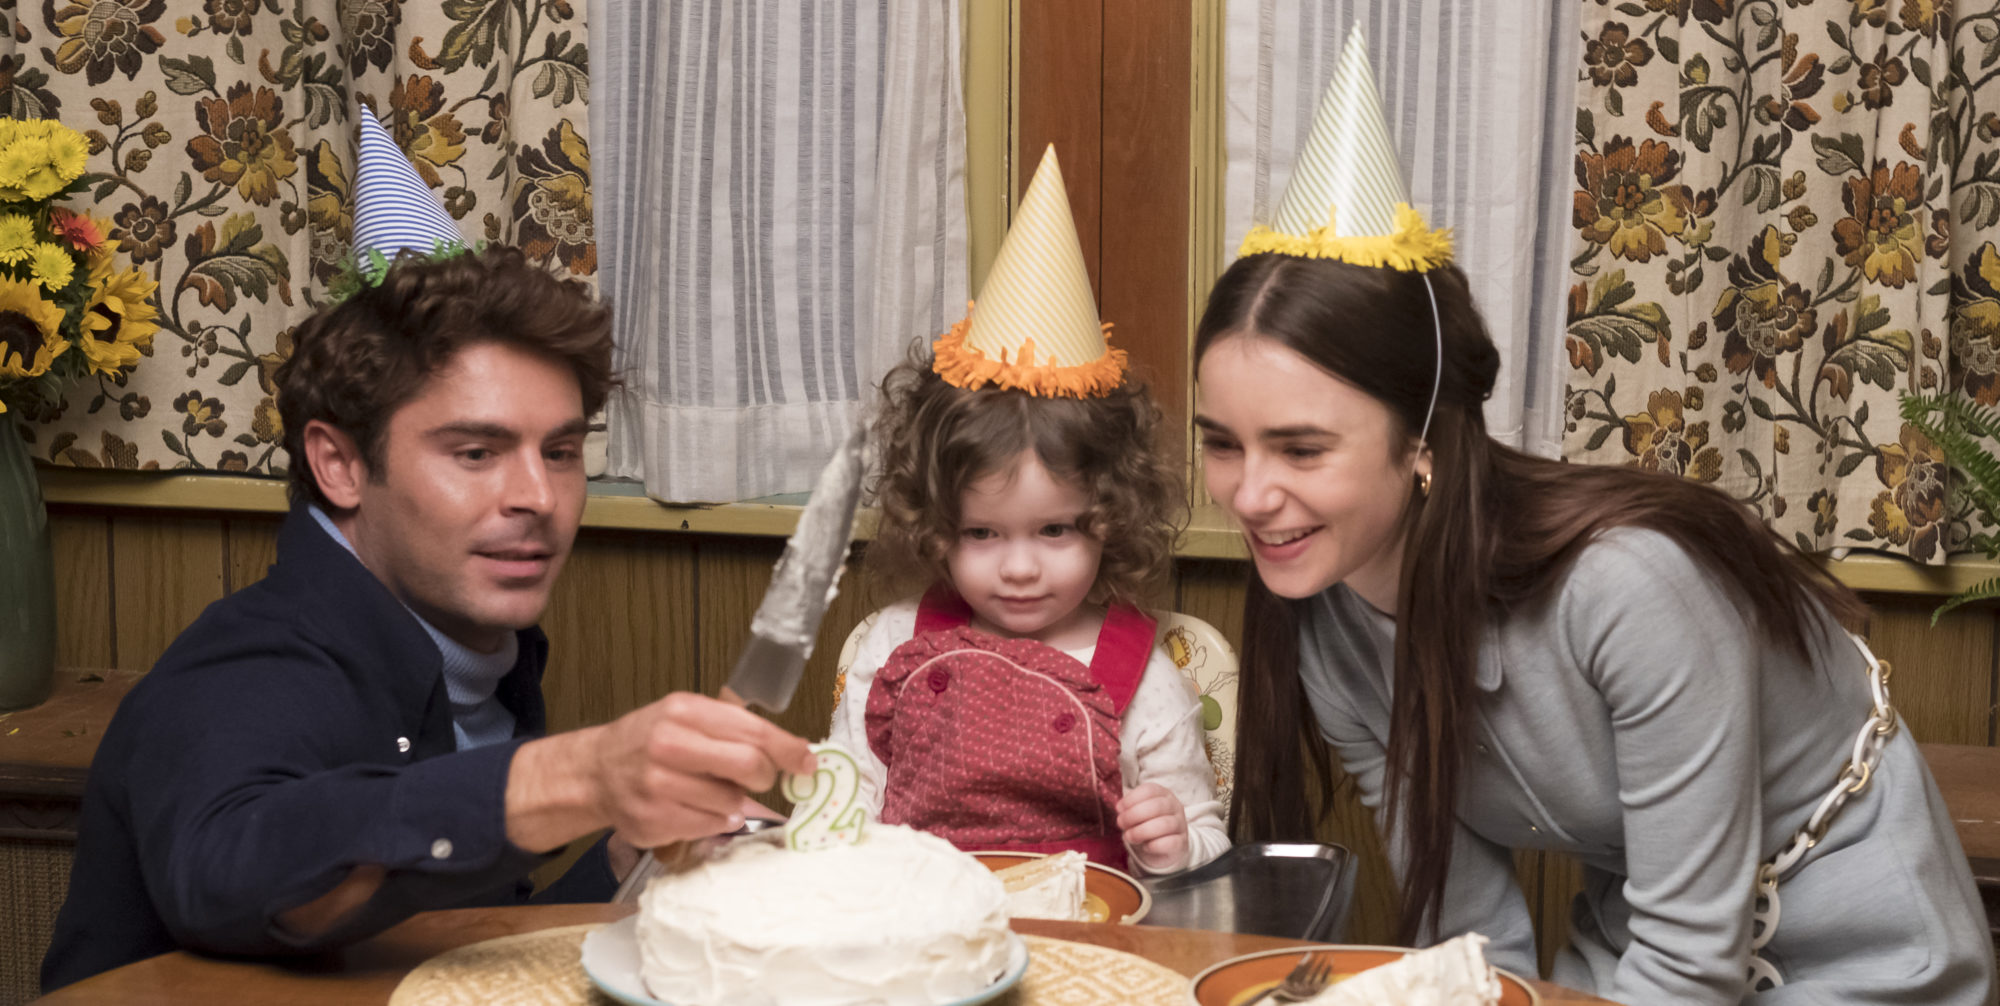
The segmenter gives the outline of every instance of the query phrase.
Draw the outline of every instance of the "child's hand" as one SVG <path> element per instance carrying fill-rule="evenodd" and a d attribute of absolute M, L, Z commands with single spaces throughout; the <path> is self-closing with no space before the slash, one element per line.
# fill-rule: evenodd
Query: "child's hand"
<path fill-rule="evenodd" d="M 1125 793 L 1117 805 L 1117 824 L 1124 840 L 1145 867 L 1154 872 L 1169 872 L 1183 868 L 1189 857 L 1188 830 L 1184 806 L 1175 795 L 1157 783 L 1144 783 Z"/>

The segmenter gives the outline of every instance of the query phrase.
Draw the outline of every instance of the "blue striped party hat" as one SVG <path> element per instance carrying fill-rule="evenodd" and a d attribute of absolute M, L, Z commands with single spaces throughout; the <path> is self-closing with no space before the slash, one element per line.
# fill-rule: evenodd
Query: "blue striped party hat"
<path fill-rule="evenodd" d="M 1297 159 L 1275 217 L 1268 226 L 1256 226 L 1245 238 L 1239 255 L 1271 252 L 1306 257 L 1332 258 L 1357 264 L 1422 272 L 1451 261 L 1450 233 L 1430 230 L 1410 204 L 1403 175 L 1388 133 L 1364 37 L 1357 24 L 1347 39 Z"/>
<path fill-rule="evenodd" d="M 385 267 L 401 251 L 412 250 L 424 255 L 462 252 L 467 244 L 451 217 L 372 112 L 365 108 L 358 108 L 359 138 L 354 191 L 355 196 L 353 246 L 356 267 L 367 282 L 378 282 Z"/>

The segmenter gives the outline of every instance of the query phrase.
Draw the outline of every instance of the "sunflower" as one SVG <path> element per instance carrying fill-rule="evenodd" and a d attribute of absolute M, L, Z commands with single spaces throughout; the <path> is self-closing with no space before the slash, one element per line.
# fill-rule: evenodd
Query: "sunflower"
<path fill-rule="evenodd" d="M 58 334 L 64 315 L 63 310 L 39 295 L 35 284 L 0 278 L 0 377 L 33 378 L 46 373 L 56 358 L 69 348 L 69 343 Z"/>
<path fill-rule="evenodd" d="M 85 309 L 82 322 L 83 336 L 78 346 L 88 359 L 91 371 L 110 376 L 138 362 L 144 350 L 149 347 L 157 328 L 157 309 L 151 300 L 158 286 L 137 268 L 112 275 L 96 288 Z"/>
<path fill-rule="evenodd" d="M 35 230 L 32 218 L 19 214 L 0 215 L 0 265 L 14 265 L 27 259 L 35 244 Z"/>
<path fill-rule="evenodd" d="M 75 261 L 68 250 L 52 242 L 38 242 L 30 254 L 29 262 L 34 278 L 52 293 L 60 290 L 67 286 L 74 277 Z"/>
<path fill-rule="evenodd" d="M 87 282 L 94 287 L 103 284 L 109 277 L 115 265 L 116 256 L 121 247 L 121 240 L 106 236 L 87 253 L 88 265 Z M 83 215 L 101 236 L 112 234 L 113 220 L 93 215 Z"/>

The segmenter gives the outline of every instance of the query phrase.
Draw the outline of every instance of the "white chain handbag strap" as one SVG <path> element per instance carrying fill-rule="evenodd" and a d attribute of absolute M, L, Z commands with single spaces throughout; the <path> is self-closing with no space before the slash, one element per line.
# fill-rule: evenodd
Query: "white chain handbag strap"
<path fill-rule="evenodd" d="M 1868 788 L 1884 747 L 1898 729 L 1898 719 L 1888 691 L 1892 665 L 1877 658 L 1859 636 L 1848 634 L 1867 662 L 1872 706 L 1832 789 L 1821 799 L 1806 823 L 1779 852 L 1760 866 L 1755 881 L 1755 899 L 1747 980 L 1752 991 L 1760 991 L 1784 984 L 1781 974 L 1761 953 L 1775 936 L 1780 920 L 1779 882 L 1824 838 L 1829 827 L 1845 805 Z"/>

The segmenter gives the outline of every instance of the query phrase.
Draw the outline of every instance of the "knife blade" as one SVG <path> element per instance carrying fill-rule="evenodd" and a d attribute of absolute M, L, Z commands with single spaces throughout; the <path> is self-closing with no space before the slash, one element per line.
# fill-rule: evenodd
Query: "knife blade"
<path fill-rule="evenodd" d="M 753 617 L 750 639 L 733 668 L 722 693 L 724 698 L 758 705 L 772 712 L 783 712 L 791 702 L 845 564 L 868 455 L 867 423 L 858 420 L 820 473 L 798 523 L 774 569 L 771 582 Z"/>

